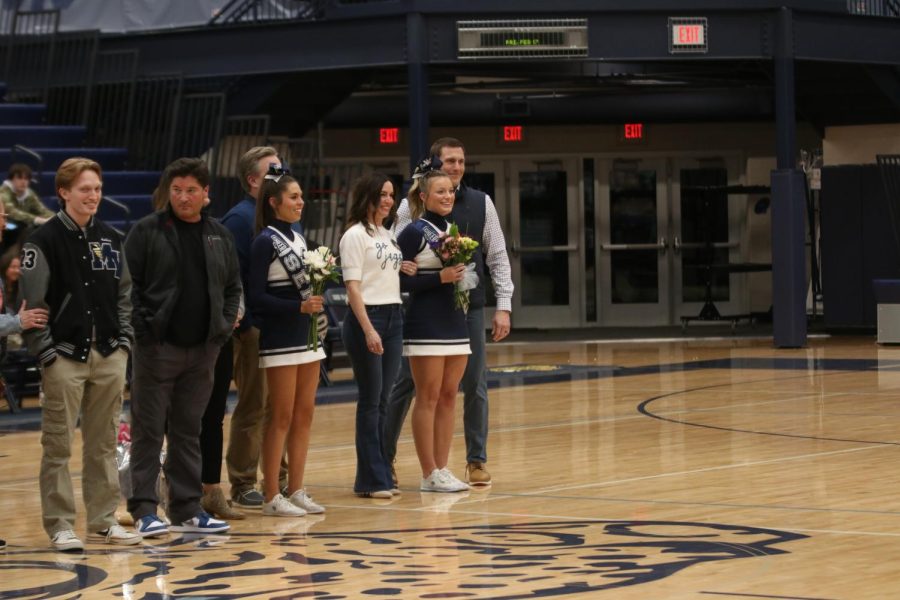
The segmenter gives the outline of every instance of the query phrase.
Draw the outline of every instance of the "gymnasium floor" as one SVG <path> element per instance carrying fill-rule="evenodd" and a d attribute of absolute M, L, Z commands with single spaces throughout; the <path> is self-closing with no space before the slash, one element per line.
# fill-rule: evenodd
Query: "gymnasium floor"
<path fill-rule="evenodd" d="M 40 452 L 38 432 L 9 430 L 0 414 L 0 536 L 10 544 L 0 555 L 0 598 L 494 598 L 739 599 L 852 600 L 900 597 L 900 349 L 878 347 L 871 338 L 811 339 L 807 349 L 774 351 L 770 339 L 735 338 L 716 341 L 513 343 L 489 346 L 492 370 L 490 459 L 493 487 L 454 495 L 418 493 L 418 468 L 408 428 L 401 439 L 398 468 L 403 495 L 392 501 L 363 500 L 352 495 L 354 403 L 330 403 L 317 407 L 306 479 L 309 492 L 328 509 L 324 517 L 281 519 L 254 515 L 234 523 L 229 535 L 202 538 L 176 535 L 127 550 L 91 544 L 82 556 L 53 552 L 41 527 L 37 477 Z M 450 466 L 462 476 L 465 458 L 460 418 Z M 79 487 L 80 457 L 71 464 Z M 83 508 L 77 527 L 84 534 Z"/>

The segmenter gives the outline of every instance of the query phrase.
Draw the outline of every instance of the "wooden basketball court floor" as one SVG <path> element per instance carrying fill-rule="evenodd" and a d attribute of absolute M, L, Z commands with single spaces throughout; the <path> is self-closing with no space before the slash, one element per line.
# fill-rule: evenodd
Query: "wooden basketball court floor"
<path fill-rule="evenodd" d="M 900 598 L 900 350 L 878 347 L 870 338 L 812 339 L 807 349 L 775 351 L 767 340 L 492 344 L 488 358 L 502 387 L 492 389 L 489 450 L 493 487 L 457 495 L 417 492 L 419 474 L 409 430 L 405 429 L 398 452 L 402 496 L 389 502 L 355 498 L 351 491 L 355 463 L 353 402 L 317 407 L 306 481 L 310 493 L 328 508 L 324 516 L 284 520 L 255 514 L 233 524 L 230 535 L 205 537 L 178 535 L 126 549 L 89 544 L 81 556 L 53 552 L 41 527 L 37 475 L 40 452 L 37 432 L 5 432 L 0 439 L 0 534 L 10 544 L 0 555 L 0 598 L 563 598 L 668 599 L 672 598 L 875 599 Z M 462 476 L 465 458 L 460 415 L 450 466 Z M 80 445 L 71 466 L 80 490 Z M 79 532 L 84 534 L 84 515 L 79 501 Z"/>

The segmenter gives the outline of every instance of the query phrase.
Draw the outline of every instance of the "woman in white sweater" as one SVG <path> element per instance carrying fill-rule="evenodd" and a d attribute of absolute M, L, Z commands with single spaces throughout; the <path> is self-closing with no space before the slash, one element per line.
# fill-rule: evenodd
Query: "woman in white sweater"
<path fill-rule="evenodd" d="M 382 448 L 383 425 L 387 400 L 399 369 L 402 352 L 403 334 L 399 273 L 415 274 L 416 263 L 404 262 L 393 234 L 382 224 L 395 214 L 395 192 L 392 182 L 382 173 L 373 173 L 362 178 L 354 187 L 347 228 L 340 242 L 340 256 L 343 276 L 351 310 L 343 324 L 342 339 L 350 359 L 359 390 L 356 418 L 356 438 L 357 468 L 353 492 L 362 497 L 389 498 L 400 492 L 393 487 L 389 461 L 385 459 Z"/>

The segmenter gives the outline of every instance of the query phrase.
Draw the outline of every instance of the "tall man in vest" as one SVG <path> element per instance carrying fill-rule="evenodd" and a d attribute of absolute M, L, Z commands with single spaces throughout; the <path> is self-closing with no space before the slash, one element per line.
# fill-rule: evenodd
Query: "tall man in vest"
<path fill-rule="evenodd" d="M 449 220 L 457 224 L 460 231 L 479 242 L 481 252 L 476 252 L 475 261 L 480 284 L 470 292 L 470 305 L 467 316 L 471 352 L 462 381 L 464 396 L 464 425 L 467 453 L 466 481 L 475 486 L 490 485 L 491 477 L 485 466 L 488 425 L 488 406 L 485 351 L 486 341 L 484 318 L 486 265 L 491 277 L 496 297 L 496 306 L 492 326 L 492 340 L 496 342 L 505 338 L 510 332 L 511 298 L 514 290 L 505 240 L 493 202 L 486 193 L 467 187 L 462 181 L 465 170 L 465 150 L 461 141 L 448 137 L 435 140 L 429 152 L 441 160 L 443 171 L 447 173 L 456 189 L 455 202 Z M 408 361 L 404 359 L 388 403 L 384 432 L 385 456 L 393 464 L 396 453 L 396 444 L 414 392 L 414 387 Z M 405 198 L 399 207 L 395 221 L 395 235 L 410 223 L 408 203 Z"/>

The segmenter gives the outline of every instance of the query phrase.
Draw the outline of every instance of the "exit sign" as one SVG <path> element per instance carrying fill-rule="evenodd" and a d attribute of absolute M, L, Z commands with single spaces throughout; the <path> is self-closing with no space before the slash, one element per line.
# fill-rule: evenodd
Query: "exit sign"
<path fill-rule="evenodd" d="M 501 142 L 506 144 L 513 143 L 520 143 L 524 142 L 524 129 L 522 125 L 505 125 L 501 127 Z"/>
<path fill-rule="evenodd" d="M 381 145 L 392 145 L 399 144 L 399 128 L 395 127 L 391 127 L 389 128 L 380 128 L 378 131 L 378 143 Z"/>
<path fill-rule="evenodd" d="M 706 17 L 669 17 L 668 22 L 669 54 L 684 53 L 706 53 L 708 49 L 708 25 Z"/>
<path fill-rule="evenodd" d="M 643 140 L 643 123 L 626 123 L 623 127 L 623 138 L 626 140 Z"/>

